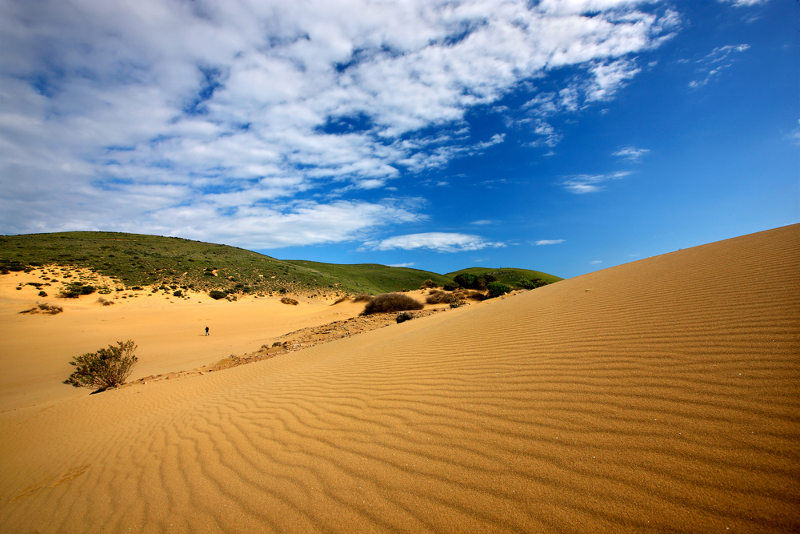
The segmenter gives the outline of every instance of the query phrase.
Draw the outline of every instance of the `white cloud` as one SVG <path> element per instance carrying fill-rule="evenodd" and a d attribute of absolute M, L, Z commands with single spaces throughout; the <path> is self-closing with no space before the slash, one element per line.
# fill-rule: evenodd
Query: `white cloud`
<path fill-rule="evenodd" d="M 591 261 L 590 264 L 595 265 L 600 264 L 603 262 L 600 260 L 594 260 L 596 261 Z"/>
<path fill-rule="evenodd" d="M 604 183 L 609 181 L 623 178 L 632 173 L 629 172 L 615 172 L 617 173 L 598 175 L 577 175 L 569 178 L 562 182 L 562 185 L 569 191 L 576 194 L 582 194 L 598 192 L 604 189 Z"/>
<path fill-rule="evenodd" d="M 391 267 L 412 267 L 416 264 L 414 262 L 410 262 L 408 263 L 403 263 L 388 265 Z"/>
<path fill-rule="evenodd" d="M 481 236 L 457 233 L 430 232 L 397 236 L 381 240 L 368 241 L 364 243 L 364 248 L 372 250 L 388 250 L 401 249 L 405 250 L 428 249 L 440 252 L 457 252 L 477 250 L 489 248 L 505 247 L 505 244 L 487 241 Z"/>
<path fill-rule="evenodd" d="M 43 0 L 0 3 L 0 33 L 3 37 L 0 102 L 0 233 L 86 228 L 147 230 L 173 226 L 184 235 L 220 240 L 239 230 L 258 243 L 279 246 L 290 241 L 276 237 L 262 238 L 250 225 L 269 223 L 284 231 L 281 221 L 292 221 L 300 244 L 351 238 L 392 219 L 370 214 L 352 224 L 342 219 L 326 238 L 321 237 L 332 226 L 314 215 L 325 211 L 322 203 L 307 211 L 298 199 L 334 185 L 366 214 L 374 204 L 357 201 L 364 190 L 385 191 L 399 177 L 435 168 L 505 141 L 505 133 L 494 133 L 484 142 L 470 139 L 465 117 L 474 107 L 494 104 L 521 85 L 561 67 L 579 67 L 571 86 L 556 91 L 534 114 L 533 128 L 544 146 L 554 147 L 563 137 L 546 119 L 552 112 L 575 112 L 588 102 L 607 100 L 639 71 L 634 55 L 659 45 L 677 25 L 669 9 L 659 16 L 644 11 L 644 0 L 529 1 L 525 0 L 417 0 L 377 3 L 365 0 L 256 1 L 222 2 Z M 179 213 L 183 224 L 167 224 Z"/>
<path fill-rule="evenodd" d="M 703 58 L 697 61 L 698 65 L 696 72 L 700 73 L 703 77 L 689 83 L 690 87 L 696 89 L 705 86 L 718 76 L 724 70 L 732 66 L 736 59 L 735 54 L 744 52 L 751 47 L 747 44 L 741 44 L 737 45 L 730 45 L 714 48 L 714 50 Z"/>
<path fill-rule="evenodd" d="M 566 240 L 560 239 L 556 239 L 558 240 L 539 240 L 535 242 L 536 247 L 537 246 L 550 245 L 560 244 L 564 242 Z"/>
<path fill-rule="evenodd" d="M 717 0 L 721 3 L 728 3 L 732 4 L 736 7 L 745 7 L 752 6 L 765 3 L 770 0 Z"/>
<path fill-rule="evenodd" d="M 647 154 L 651 150 L 637 148 L 633 146 L 624 146 L 619 149 L 611 155 L 625 159 L 632 162 L 638 162 L 643 155 Z"/>

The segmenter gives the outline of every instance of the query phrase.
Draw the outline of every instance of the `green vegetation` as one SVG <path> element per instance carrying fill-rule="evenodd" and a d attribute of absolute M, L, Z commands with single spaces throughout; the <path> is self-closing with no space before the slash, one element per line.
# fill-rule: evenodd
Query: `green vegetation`
<path fill-rule="evenodd" d="M 215 298 L 235 299 L 237 294 L 280 295 L 288 294 L 333 297 L 345 295 L 392 293 L 419 288 L 423 285 L 451 290 L 457 288 L 453 278 L 462 274 L 469 274 L 488 283 L 495 280 L 515 288 L 538 287 L 538 279 L 550 283 L 561 279 L 544 273 L 519 269 L 503 269 L 471 268 L 444 275 L 416 269 L 369 264 L 340 265 L 298 260 L 284 261 L 236 247 L 168 237 L 106 232 L 68 232 L 0 237 L 0 273 L 29 272 L 34 268 L 48 266 L 47 276 L 53 276 L 52 281 L 66 284 L 62 294 L 68 297 L 89 294 L 91 287 L 104 296 L 123 289 L 138 290 L 186 298 L 191 292 L 214 293 Z M 98 274 L 112 279 L 113 283 L 106 286 L 97 282 Z M 78 273 L 77 268 L 89 270 L 92 274 Z"/>
<path fill-rule="evenodd" d="M 342 280 L 342 285 L 346 281 L 355 288 L 356 292 L 361 292 L 373 294 L 395 292 L 405 289 L 418 289 L 427 279 L 440 286 L 446 283 L 451 284 L 453 279 L 435 273 L 404 267 L 392 267 L 375 264 L 359 264 L 343 265 L 322 263 L 300 260 L 286 260 L 291 264 L 308 269 L 309 272 L 332 276 Z"/>
<path fill-rule="evenodd" d="M 90 285 L 79 282 L 74 282 L 64 286 L 59 294 L 59 298 L 77 298 L 82 295 L 87 295 L 95 292 L 96 288 Z"/>
<path fill-rule="evenodd" d="M 461 274 L 469 274 L 476 277 L 489 275 L 494 279 L 487 282 L 495 281 L 500 282 L 509 286 L 513 289 L 531 289 L 562 280 L 561 278 L 552 275 L 537 271 L 523 269 L 509 268 L 498 269 L 478 267 L 474 267 L 445 274 L 454 280 Z M 545 283 L 537 283 L 536 280 L 540 280 Z"/>
<path fill-rule="evenodd" d="M 423 304 L 411 297 L 402 293 L 390 293 L 379 295 L 371 299 L 366 305 L 362 314 L 367 315 L 377 313 L 396 312 L 410 310 L 420 310 L 424 308 Z"/>
<path fill-rule="evenodd" d="M 137 346 L 131 339 L 125 342 L 117 342 L 117 346 L 111 345 L 107 348 L 103 348 L 93 353 L 87 353 L 73 358 L 70 364 L 77 368 L 64 383 L 76 387 L 86 387 L 100 391 L 123 384 L 130 374 L 133 366 L 139 359 L 133 354 Z"/>
<path fill-rule="evenodd" d="M 488 296 L 490 298 L 495 298 L 510 292 L 513 289 L 509 286 L 500 282 L 491 282 L 487 284 Z"/>

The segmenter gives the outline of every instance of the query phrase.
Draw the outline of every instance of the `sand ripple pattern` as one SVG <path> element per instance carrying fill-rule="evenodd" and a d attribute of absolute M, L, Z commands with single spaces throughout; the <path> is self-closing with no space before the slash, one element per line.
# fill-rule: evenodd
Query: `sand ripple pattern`
<path fill-rule="evenodd" d="M 800 528 L 800 226 L 796 225 L 631 263 L 469 309 L 460 309 L 220 373 L 127 389 L 56 405 L 46 410 L 2 414 L 0 508 L 4 532 L 619 532 L 797 532 Z"/>

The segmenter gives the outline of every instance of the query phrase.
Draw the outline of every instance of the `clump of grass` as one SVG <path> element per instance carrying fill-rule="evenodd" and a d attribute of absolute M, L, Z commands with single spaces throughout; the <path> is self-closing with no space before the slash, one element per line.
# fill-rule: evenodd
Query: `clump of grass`
<path fill-rule="evenodd" d="M 102 297 L 99 297 L 96 301 L 104 306 L 109 306 L 114 304 L 114 302 L 112 301 L 110 301 Z"/>
<path fill-rule="evenodd" d="M 353 302 L 369 302 L 373 297 L 372 295 L 365 293 L 361 293 L 352 298 Z"/>
<path fill-rule="evenodd" d="M 54 315 L 63 312 L 63 308 L 58 306 L 53 306 L 46 303 L 42 303 L 44 304 L 39 304 L 35 307 L 19 312 L 21 314 L 33 314 L 42 313 L 48 315 Z"/>
<path fill-rule="evenodd" d="M 426 301 L 427 304 L 448 304 L 453 302 L 454 296 L 450 293 L 434 290 L 427 296 Z"/>
<path fill-rule="evenodd" d="M 373 297 L 366 305 L 361 315 L 367 315 L 375 313 L 379 313 L 396 312 L 410 310 L 420 310 L 424 308 L 424 305 L 411 297 L 401 293 L 389 293 Z"/>
<path fill-rule="evenodd" d="M 300 303 L 296 300 L 288 297 L 285 297 L 281 298 L 281 303 L 289 305 L 297 305 Z"/>
<path fill-rule="evenodd" d="M 350 297 L 345 295 L 337 299 L 333 304 L 334 305 L 350 300 Z"/>

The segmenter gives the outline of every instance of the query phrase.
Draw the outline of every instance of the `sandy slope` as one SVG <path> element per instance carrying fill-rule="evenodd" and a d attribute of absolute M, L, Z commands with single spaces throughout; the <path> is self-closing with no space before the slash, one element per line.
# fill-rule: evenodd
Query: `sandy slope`
<path fill-rule="evenodd" d="M 509 532 L 795 532 L 800 526 L 800 224 L 635 262 L 476 307 L 455 310 L 226 371 L 136 387 L 0 414 L 0 513 L 4 532 Z"/>

